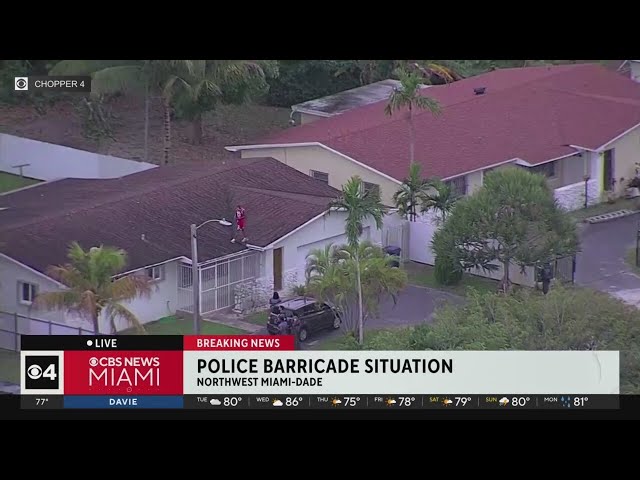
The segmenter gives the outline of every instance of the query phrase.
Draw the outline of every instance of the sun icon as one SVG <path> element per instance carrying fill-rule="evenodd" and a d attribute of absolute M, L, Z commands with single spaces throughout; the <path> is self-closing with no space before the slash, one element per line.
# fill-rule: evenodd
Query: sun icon
<path fill-rule="evenodd" d="M 342 402 L 341 400 L 337 398 L 333 398 L 331 401 L 332 406 L 334 407 L 338 407 L 338 405 L 342 404 Z"/>

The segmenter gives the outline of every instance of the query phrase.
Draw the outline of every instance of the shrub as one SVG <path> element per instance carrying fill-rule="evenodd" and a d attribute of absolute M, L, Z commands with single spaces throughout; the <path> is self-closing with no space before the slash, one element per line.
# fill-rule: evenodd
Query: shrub
<path fill-rule="evenodd" d="M 292 291 L 293 295 L 298 296 L 303 296 L 308 295 L 307 289 L 305 285 L 300 284 L 293 287 L 292 286 Z"/>
<path fill-rule="evenodd" d="M 463 273 L 461 267 L 451 256 L 445 255 L 436 256 L 434 276 L 437 282 L 441 285 L 456 285 L 460 283 Z"/>

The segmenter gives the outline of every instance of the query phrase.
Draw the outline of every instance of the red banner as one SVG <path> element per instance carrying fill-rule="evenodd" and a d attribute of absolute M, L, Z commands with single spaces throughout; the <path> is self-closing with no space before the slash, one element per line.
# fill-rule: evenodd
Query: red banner
<path fill-rule="evenodd" d="M 197 336 L 192 335 L 188 336 L 184 336 L 184 350 L 210 351 L 215 350 L 238 351 L 246 350 L 253 351 L 295 350 L 295 341 L 294 336 L 288 335 L 203 335 Z"/>
<path fill-rule="evenodd" d="M 69 395 L 183 395 L 183 351 L 65 351 L 64 356 L 64 394 Z"/>

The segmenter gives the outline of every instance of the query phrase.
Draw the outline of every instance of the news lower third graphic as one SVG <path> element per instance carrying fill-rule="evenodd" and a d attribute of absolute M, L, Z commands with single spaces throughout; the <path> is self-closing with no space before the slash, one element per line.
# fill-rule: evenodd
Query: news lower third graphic
<path fill-rule="evenodd" d="M 463 410 L 610 410 L 619 408 L 619 395 L 444 395 L 440 394 L 422 395 L 283 395 L 229 395 L 131 396 L 21 395 L 21 408 L 26 409 L 54 410 L 59 409 L 177 409 L 200 410 L 352 410 L 440 410 L 444 411 Z"/>
<path fill-rule="evenodd" d="M 14 85 L 15 91 L 49 91 L 66 92 L 91 93 L 91 76 L 30 76 L 28 77 L 14 77 Z"/>
<path fill-rule="evenodd" d="M 289 410 L 490 410 L 499 411 L 553 409 L 571 410 L 619 408 L 619 351 L 528 352 L 518 351 L 397 351 L 295 351 L 294 338 L 262 336 L 122 336 L 25 336 L 21 337 L 21 406 L 25 409 L 102 409 Z"/>

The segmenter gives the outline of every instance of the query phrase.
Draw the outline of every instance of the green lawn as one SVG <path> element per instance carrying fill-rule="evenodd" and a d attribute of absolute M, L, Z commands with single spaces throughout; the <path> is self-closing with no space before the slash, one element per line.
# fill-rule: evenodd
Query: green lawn
<path fill-rule="evenodd" d="M 640 205 L 640 201 L 637 199 L 626 199 L 622 198 L 612 203 L 604 202 L 584 209 L 574 210 L 569 214 L 579 221 L 584 221 L 586 218 L 616 211 L 625 209 L 632 210 L 637 210 Z"/>
<path fill-rule="evenodd" d="M 243 318 L 242 317 L 242 321 L 256 325 L 265 326 L 267 322 L 269 314 L 269 310 L 263 310 L 261 311 L 254 312 Z"/>
<path fill-rule="evenodd" d="M 358 348 L 355 340 L 348 335 L 341 332 L 337 334 L 331 335 L 326 338 L 320 340 L 315 344 L 308 347 L 312 350 L 321 350 L 325 351 L 330 350 L 336 351 L 341 350 L 357 350 Z M 365 329 L 365 347 L 369 344 L 376 342 L 376 337 L 390 331 L 394 331 L 394 329 L 375 329 L 367 330 Z M 406 329 L 408 327 L 400 327 L 396 330 Z"/>
<path fill-rule="evenodd" d="M 154 335 L 189 335 L 193 334 L 193 324 L 191 319 L 181 319 L 174 316 L 168 316 L 156 321 L 144 325 L 147 334 Z M 206 335 L 221 335 L 246 334 L 247 332 L 236 328 L 221 324 L 205 321 L 201 321 L 201 334 Z M 132 328 L 119 333 L 125 335 L 138 334 Z"/>
<path fill-rule="evenodd" d="M 18 352 L 11 351 L 0 349 L 0 381 L 4 381 L 16 384 L 20 384 L 20 356 Z"/>
<path fill-rule="evenodd" d="M 10 173 L 0 172 L 0 193 L 6 192 L 34 184 L 39 182 L 38 180 L 11 174 Z"/>
<path fill-rule="evenodd" d="M 464 296 L 467 291 L 467 287 L 472 287 L 482 293 L 487 292 L 495 293 L 497 291 L 498 281 L 492 279 L 473 275 L 465 273 L 460 284 L 453 286 L 442 286 L 436 281 L 434 273 L 434 267 L 426 265 L 409 262 L 404 267 L 407 272 L 410 284 L 432 288 Z"/>

